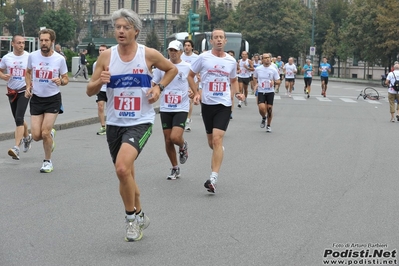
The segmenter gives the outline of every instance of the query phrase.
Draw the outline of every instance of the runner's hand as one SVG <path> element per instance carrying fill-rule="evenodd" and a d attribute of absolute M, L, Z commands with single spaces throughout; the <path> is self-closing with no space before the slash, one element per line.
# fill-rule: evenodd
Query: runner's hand
<path fill-rule="evenodd" d="M 110 79 L 111 75 L 109 71 L 109 66 L 107 66 L 106 70 L 101 72 L 100 78 L 102 83 L 105 84 L 110 83 Z"/>
<path fill-rule="evenodd" d="M 201 95 L 197 93 L 193 98 L 193 101 L 195 105 L 199 105 L 201 99 Z"/>
<path fill-rule="evenodd" d="M 158 85 L 155 85 L 147 91 L 146 96 L 150 98 L 148 98 L 148 103 L 151 104 L 155 103 L 159 98 L 160 94 L 160 89 Z"/>

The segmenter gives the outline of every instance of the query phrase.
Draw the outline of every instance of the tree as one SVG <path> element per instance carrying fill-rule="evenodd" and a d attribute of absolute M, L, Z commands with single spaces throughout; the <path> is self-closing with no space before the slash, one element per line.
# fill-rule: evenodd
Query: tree
<path fill-rule="evenodd" d="M 149 34 L 147 34 L 146 40 L 146 44 L 145 44 L 147 47 L 154 48 L 154 49 L 159 51 L 161 46 L 161 44 L 157 35 L 154 29 L 154 27 Z"/>
<path fill-rule="evenodd" d="M 303 52 L 303 48 L 307 43 L 310 44 L 310 39 L 311 15 L 310 10 L 298 1 L 292 0 L 282 0 L 278 1 L 270 0 L 247 0 L 240 2 L 237 8 L 237 15 L 229 14 L 235 18 L 240 17 L 239 24 L 237 24 L 237 30 L 243 33 L 244 37 L 250 43 L 251 51 L 260 53 L 267 52 L 280 55 L 286 58 L 292 56 L 297 57 Z"/>
<path fill-rule="evenodd" d="M 74 38 L 76 25 L 74 21 L 72 16 L 64 9 L 60 9 L 56 11 L 50 10 L 46 11 L 40 18 L 38 22 L 40 26 L 52 29 L 56 32 L 56 38 L 58 43 L 64 44 Z"/>

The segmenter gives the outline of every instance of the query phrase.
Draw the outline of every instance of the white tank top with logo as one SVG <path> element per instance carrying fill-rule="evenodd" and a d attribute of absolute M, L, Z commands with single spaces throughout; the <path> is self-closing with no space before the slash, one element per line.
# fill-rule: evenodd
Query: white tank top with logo
<path fill-rule="evenodd" d="M 110 81 L 107 85 L 107 125 L 122 126 L 131 126 L 148 123 L 154 123 L 155 113 L 152 104 L 148 103 L 148 99 L 146 95 L 147 91 L 151 88 L 152 72 L 148 69 L 145 58 L 145 45 L 137 44 L 138 46 L 135 57 L 129 62 L 124 62 L 121 60 L 117 49 L 118 45 L 111 47 L 111 55 L 109 69 L 111 76 Z"/>
<path fill-rule="evenodd" d="M 40 49 L 29 54 L 27 68 L 32 70 L 32 84 L 33 86 L 32 93 L 40 97 L 49 97 L 58 94 L 60 90 L 56 83 L 52 81 L 53 78 L 57 78 L 62 75 L 66 74 L 68 71 L 65 58 L 59 54 L 55 52 L 50 56 L 46 57 L 42 55 Z"/>
<path fill-rule="evenodd" d="M 170 83 L 165 88 L 160 97 L 160 112 L 188 112 L 190 104 L 188 94 L 188 90 L 189 86 L 187 78 L 190 71 L 190 64 L 183 61 L 174 65 L 178 68 L 178 73 Z M 153 73 L 154 77 L 153 78 L 153 83 L 159 83 L 166 72 L 156 69 Z"/>
<path fill-rule="evenodd" d="M 201 54 L 197 60 L 191 65 L 191 70 L 195 73 L 200 73 L 201 77 L 202 96 L 201 100 L 203 104 L 210 105 L 214 105 L 221 104 L 225 106 L 232 106 L 230 87 L 230 79 L 237 78 L 237 62 L 233 57 L 226 53 L 224 57 L 218 57 L 213 55 L 210 50 L 206 52 Z"/>
<path fill-rule="evenodd" d="M 28 60 L 29 53 L 25 51 L 22 55 L 16 55 L 12 52 L 5 55 L 2 59 L 0 63 L 0 69 L 6 69 L 6 73 L 11 76 L 6 85 L 11 89 L 18 90 L 26 86 L 25 77 Z"/>
<path fill-rule="evenodd" d="M 251 76 L 252 71 L 251 73 L 251 71 L 245 68 L 245 66 L 249 67 L 249 61 L 248 59 L 244 61 L 241 58 L 239 61 L 239 68 L 240 68 L 239 72 L 238 77 L 243 78 L 250 78 Z"/>

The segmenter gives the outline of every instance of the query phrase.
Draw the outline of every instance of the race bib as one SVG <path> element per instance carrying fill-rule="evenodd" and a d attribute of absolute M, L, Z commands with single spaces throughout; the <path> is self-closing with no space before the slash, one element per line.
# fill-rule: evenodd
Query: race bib
<path fill-rule="evenodd" d="M 130 88 L 126 89 L 114 89 L 114 105 L 115 113 L 116 117 L 121 118 L 125 118 L 136 119 L 140 118 L 141 114 L 142 100 L 142 93 L 140 88 L 137 89 Z"/>
<path fill-rule="evenodd" d="M 287 72 L 288 77 L 289 76 L 293 75 L 293 72 Z"/>
<path fill-rule="evenodd" d="M 209 91 L 212 92 L 225 92 L 227 89 L 227 83 L 225 82 L 210 82 L 209 85 Z"/>
<path fill-rule="evenodd" d="M 307 71 L 307 75 L 308 77 L 312 77 L 312 71 L 310 70 L 311 71 Z"/>
<path fill-rule="evenodd" d="M 271 86 L 269 85 L 271 84 L 270 80 L 266 80 L 268 81 L 261 82 L 261 84 L 260 84 L 262 89 L 270 89 Z"/>
<path fill-rule="evenodd" d="M 25 75 L 25 69 L 19 68 L 10 68 L 10 72 L 11 76 L 16 77 L 24 77 Z"/>
<path fill-rule="evenodd" d="M 182 100 L 182 92 L 180 91 L 172 91 L 167 94 L 164 95 L 164 97 L 165 107 L 170 108 L 176 108 L 180 107 Z"/>
<path fill-rule="evenodd" d="M 36 70 L 36 73 L 35 74 L 36 78 L 41 79 L 46 79 L 51 80 L 53 78 L 53 74 L 52 71 L 46 70 Z"/>

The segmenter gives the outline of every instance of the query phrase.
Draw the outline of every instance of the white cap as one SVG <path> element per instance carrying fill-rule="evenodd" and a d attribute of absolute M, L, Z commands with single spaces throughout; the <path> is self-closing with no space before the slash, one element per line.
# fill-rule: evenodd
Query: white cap
<path fill-rule="evenodd" d="M 183 46 L 181 42 L 177 40 L 174 40 L 170 42 L 168 48 L 168 49 L 172 49 L 170 48 L 177 50 L 183 50 Z"/>

